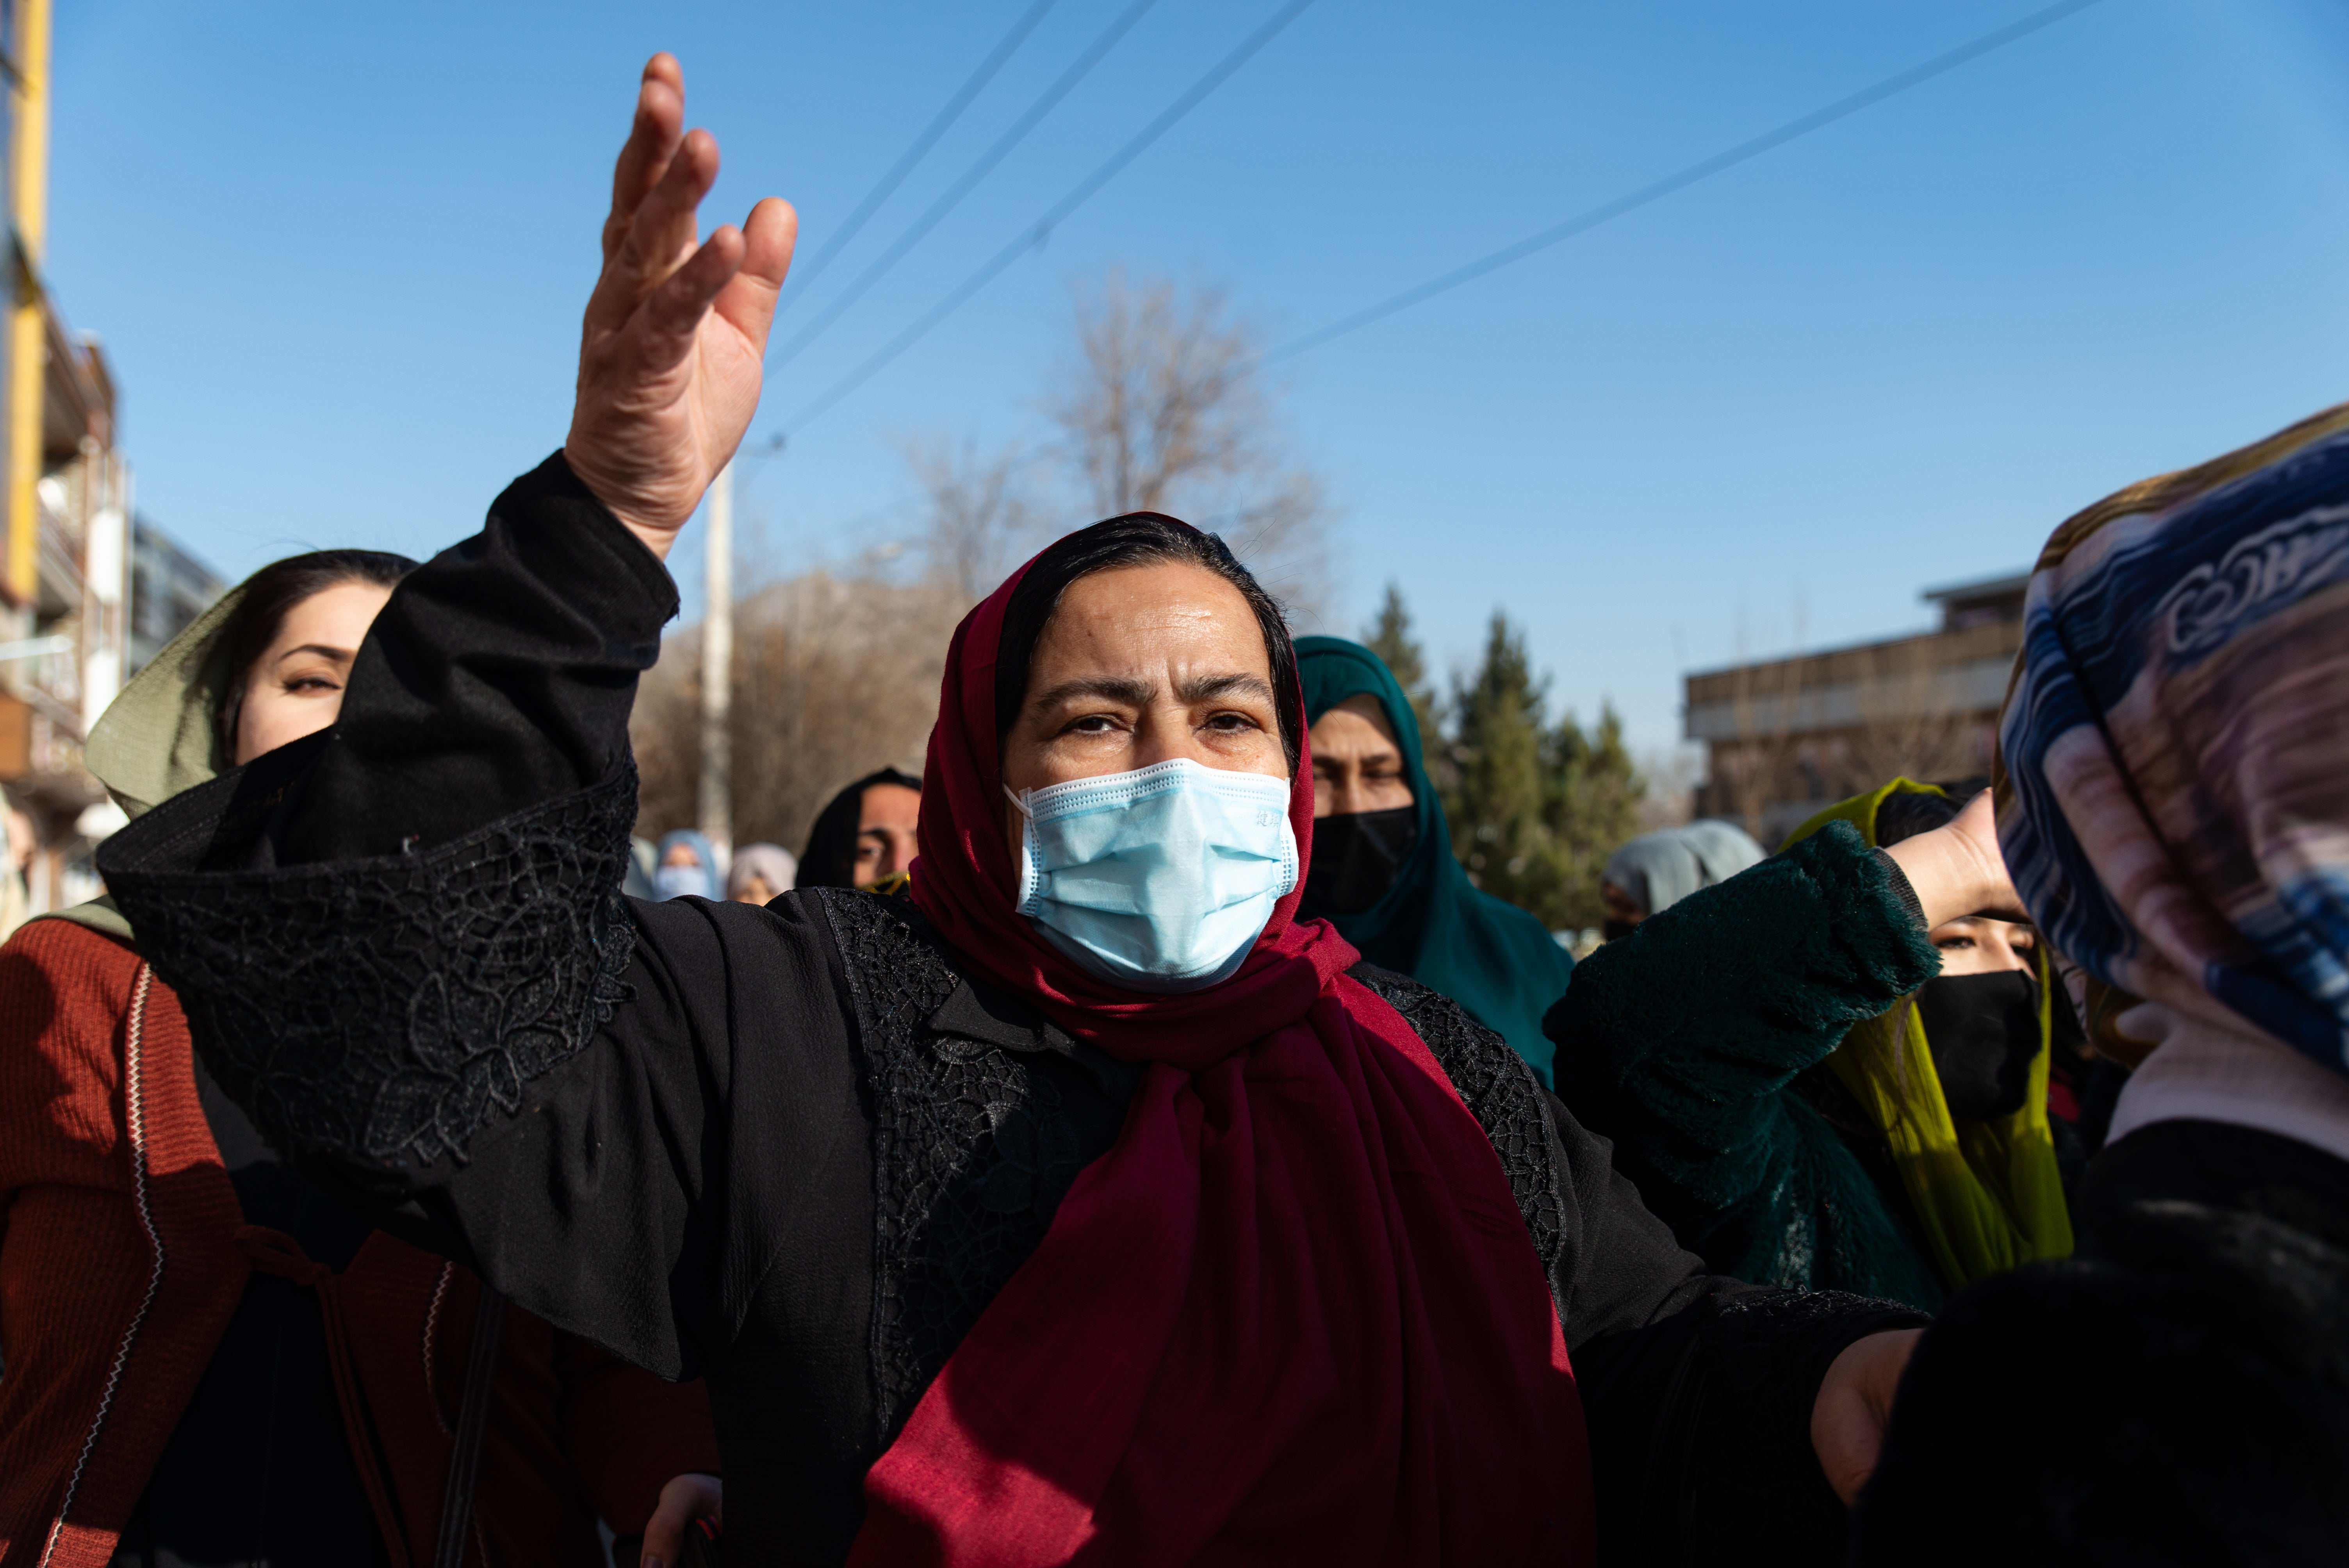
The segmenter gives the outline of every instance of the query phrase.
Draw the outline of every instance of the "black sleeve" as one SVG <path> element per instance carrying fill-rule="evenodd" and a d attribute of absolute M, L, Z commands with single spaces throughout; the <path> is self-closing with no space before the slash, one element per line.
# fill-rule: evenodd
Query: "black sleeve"
<path fill-rule="evenodd" d="M 350 860 L 445 843 L 485 823 L 602 783 L 630 764 L 626 727 L 639 675 L 658 657 L 661 627 L 676 612 L 678 599 L 666 569 L 574 477 L 559 451 L 498 497 L 480 534 L 440 554 L 404 581 L 373 626 L 354 668 L 338 722 L 308 779 L 298 812 L 283 825 L 277 854 L 284 862 Z"/>
<path fill-rule="evenodd" d="M 1576 1240 L 1554 1274 L 1590 1438 L 1603 1563 L 1713 1563 L 1765 1547 L 1773 1561 L 1840 1563 L 1846 1511 L 1826 1483 L 1810 1439 L 1809 1416 L 1826 1367 L 1844 1347 L 1870 1333 L 1924 1325 L 1926 1316 L 1904 1305 L 1838 1293 L 1778 1291 L 1710 1274 L 1645 1206 L 1632 1182 L 1613 1167 L 1609 1142 L 1580 1127 L 1556 1096 L 1543 1096 L 1577 1218 Z"/>
<path fill-rule="evenodd" d="M 369 632 L 336 727 L 162 804 L 107 842 L 103 871 L 159 975 L 178 992 L 206 1066 L 281 1151 L 414 1239 L 463 1259 L 528 1309 L 658 1372 L 688 1376 L 729 1333 L 793 1222 L 763 1211 L 772 1191 L 826 1196 L 843 1170 L 855 1178 L 827 1216 L 869 1215 L 859 1127 L 847 1039 L 821 918 L 792 903 L 766 910 L 690 902 L 631 907 L 619 892 L 636 796 L 625 726 L 637 673 L 651 662 L 676 597 L 661 566 L 577 484 L 558 456 L 502 495 L 481 533 L 410 574 Z M 760 1171 L 756 1191 L 735 1191 L 729 1171 Z"/>
<path fill-rule="evenodd" d="M 1574 1356 L 1574 1367 L 1589 1431 L 1601 1563 L 1643 1568 L 1753 1561 L 1832 1565 L 1845 1561 L 1847 1512 L 1828 1485 L 1810 1439 L 1811 1412 L 1825 1372 L 1843 1348 L 1872 1333 L 1926 1326 L 1927 1316 L 1905 1305 L 1834 1292 L 1797 1292 L 1728 1284 L 1660 1323 L 1593 1339 Z"/>

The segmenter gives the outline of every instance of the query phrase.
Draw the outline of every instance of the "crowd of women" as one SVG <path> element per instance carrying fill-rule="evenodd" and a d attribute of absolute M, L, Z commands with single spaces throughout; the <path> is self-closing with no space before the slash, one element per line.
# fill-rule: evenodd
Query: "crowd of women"
<path fill-rule="evenodd" d="M 281 561 L 229 594 L 129 685 L 90 737 L 88 760 L 134 820 L 100 854 L 110 897 L 27 924 L 0 954 L 0 1564 L 749 1563 L 2317 1563 L 2349 1547 L 2349 407 L 2093 506 L 2056 530 L 2036 569 L 1991 789 L 1897 779 L 1822 812 L 1771 855 L 1717 823 L 1634 840 L 1608 863 L 1609 941 L 1578 966 L 1533 918 L 1476 890 L 1453 852 L 1403 691 L 1367 648 L 1304 637 L 1216 538 L 1145 512 L 1071 531 L 1009 577 L 956 632 L 924 771 L 858 779 L 822 812 L 804 848 L 633 842 L 629 706 L 678 600 L 661 559 L 747 426 L 793 220 L 780 201 L 698 239 L 716 156 L 666 55 L 649 64 L 617 171 L 567 442 L 495 500 L 482 531 L 425 564 L 355 550 Z"/>

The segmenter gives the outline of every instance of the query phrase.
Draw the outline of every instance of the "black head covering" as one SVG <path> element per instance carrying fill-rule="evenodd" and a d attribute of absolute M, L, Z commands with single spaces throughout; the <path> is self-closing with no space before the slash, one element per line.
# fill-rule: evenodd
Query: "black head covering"
<path fill-rule="evenodd" d="M 893 767 L 885 767 L 854 781 L 841 790 L 816 817 L 799 862 L 797 885 L 802 888 L 829 886 L 853 888 L 864 793 L 874 785 L 893 784 L 920 792 L 921 779 Z"/>

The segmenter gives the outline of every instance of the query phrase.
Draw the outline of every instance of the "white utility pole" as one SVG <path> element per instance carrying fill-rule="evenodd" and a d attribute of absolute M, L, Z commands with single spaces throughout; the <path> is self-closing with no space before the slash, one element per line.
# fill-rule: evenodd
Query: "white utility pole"
<path fill-rule="evenodd" d="M 730 461 L 716 478 L 708 494 L 703 645 L 698 819 L 700 830 L 715 843 L 721 857 L 731 857 L 730 782 L 730 711 L 734 595 L 732 562 L 733 469 Z"/>

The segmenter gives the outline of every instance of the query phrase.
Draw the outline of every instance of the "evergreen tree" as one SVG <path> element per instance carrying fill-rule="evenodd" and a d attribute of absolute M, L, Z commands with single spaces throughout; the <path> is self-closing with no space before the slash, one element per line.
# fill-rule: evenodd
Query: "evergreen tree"
<path fill-rule="evenodd" d="M 1409 699 L 1417 720 L 1423 755 L 1432 774 L 1441 779 L 1444 773 L 1444 748 L 1434 692 L 1428 683 L 1423 649 L 1411 634 L 1412 621 L 1396 583 L 1390 583 L 1372 628 L 1364 639 L 1365 645 L 1384 662 Z"/>
<path fill-rule="evenodd" d="M 1542 909 L 1555 930 L 1600 925 L 1605 916 L 1599 888 L 1605 861 L 1615 848 L 1640 831 L 1639 809 L 1647 789 L 1622 742 L 1620 721 L 1610 704 L 1603 704 L 1596 727 L 1587 734 L 1569 713 L 1547 737 L 1549 794 L 1546 813 L 1557 879 Z"/>
<path fill-rule="evenodd" d="M 1482 664 L 1468 682 L 1455 682 L 1451 706 L 1454 724 L 1450 749 L 1454 783 L 1446 801 L 1455 851 L 1479 888 L 1546 916 L 1547 894 L 1557 881 L 1546 809 L 1549 793 L 1543 720 L 1544 689 L 1534 675 L 1523 637 L 1497 610 L 1491 622 Z"/>
<path fill-rule="evenodd" d="M 1482 663 L 1471 680 L 1455 683 L 1451 706 L 1454 727 L 1448 748 L 1453 782 L 1446 799 L 1456 851 L 1478 887 L 1526 909 L 1554 931 L 1596 925 L 1604 920 L 1599 884 L 1605 860 L 1614 848 L 1638 831 L 1638 808 L 1646 789 L 1623 744 L 1619 718 L 1609 705 L 1588 732 L 1569 713 L 1553 728 L 1545 724 L 1546 679 L 1533 671 L 1523 636 L 1497 612 L 1491 622 Z"/>

